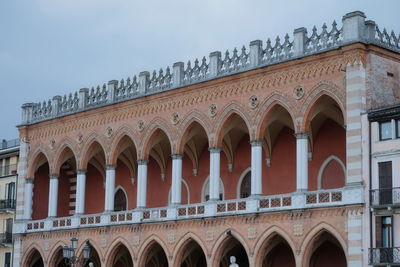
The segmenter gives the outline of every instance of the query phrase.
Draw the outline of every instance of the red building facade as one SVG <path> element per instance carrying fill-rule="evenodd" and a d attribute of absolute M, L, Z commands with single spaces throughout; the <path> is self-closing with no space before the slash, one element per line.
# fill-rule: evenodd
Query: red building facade
<path fill-rule="evenodd" d="M 96 266 L 225 266 L 229 266 L 229 256 L 235 256 L 239 266 L 365 266 L 362 235 L 364 202 L 364 179 L 362 169 L 360 112 L 366 109 L 367 83 L 372 54 L 390 60 L 399 61 L 399 54 L 365 40 L 365 35 L 380 30 L 359 11 L 344 16 L 341 30 L 334 24 L 330 31 L 308 36 L 304 28 L 295 30 L 293 40 L 277 41 L 274 47 L 268 41 L 264 49 L 261 41 L 251 41 L 250 49 L 224 56 L 217 52 L 192 67 L 179 62 L 165 72 L 151 75 L 146 72 L 126 81 L 111 81 L 102 88 L 81 90 L 74 95 L 54 98 L 42 104 L 27 104 L 23 105 L 24 121 L 19 127 L 22 142 L 20 160 L 14 266 L 64 266 L 61 247 L 68 244 L 71 237 L 79 238 L 78 256 L 87 240 L 91 245 L 90 261 Z"/>

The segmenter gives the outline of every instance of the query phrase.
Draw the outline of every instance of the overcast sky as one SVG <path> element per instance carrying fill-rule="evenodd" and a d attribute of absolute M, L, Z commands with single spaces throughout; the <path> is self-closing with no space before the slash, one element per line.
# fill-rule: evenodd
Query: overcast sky
<path fill-rule="evenodd" d="M 174 62 L 192 60 L 197 57 L 208 56 L 211 51 L 223 51 L 249 44 L 251 40 L 281 37 L 286 33 L 292 34 L 295 28 L 306 26 L 311 33 L 311 26 L 321 27 L 324 22 L 331 24 L 335 19 L 341 28 L 342 15 L 358 9 L 366 13 L 368 19 L 374 20 L 381 26 L 400 34 L 400 22 L 399 18 L 400 0 L 346 0 L 342 1 L 310 0 L 283 0 L 279 1 L 257 0 L 148 0 L 144 1 L 112 0 L 0 0 L 0 124 L 0 139 L 10 139 L 19 137 L 15 126 L 21 122 L 21 104 L 28 102 L 37 102 L 50 99 L 55 95 L 61 95 L 107 82 L 108 80 L 126 78 L 145 70 L 151 71 L 162 67 L 171 66 Z"/>

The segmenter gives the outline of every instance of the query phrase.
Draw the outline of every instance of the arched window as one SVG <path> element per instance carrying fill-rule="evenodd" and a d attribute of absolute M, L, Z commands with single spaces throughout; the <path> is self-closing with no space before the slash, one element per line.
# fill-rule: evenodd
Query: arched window
<path fill-rule="evenodd" d="M 120 188 L 116 191 L 114 199 L 114 211 L 120 211 L 127 210 L 127 200 L 125 192 Z"/>
<path fill-rule="evenodd" d="M 208 201 L 210 199 L 209 186 L 210 188 L 209 181 L 209 176 L 204 183 L 203 185 L 202 192 L 202 202 Z M 219 200 L 223 200 L 224 198 L 224 186 L 222 181 L 220 177 L 219 182 L 220 182 L 219 189 Z"/>
<path fill-rule="evenodd" d="M 239 198 L 246 198 L 250 196 L 251 194 L 251 171 L 248 171 L 242 179 L 241 178 L 240 185 L 240 191 Z"/>

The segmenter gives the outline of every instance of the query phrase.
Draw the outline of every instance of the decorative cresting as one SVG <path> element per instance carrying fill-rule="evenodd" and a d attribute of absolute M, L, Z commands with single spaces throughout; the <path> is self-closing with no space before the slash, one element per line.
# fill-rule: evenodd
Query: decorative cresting
<path fill-rule="evenodd" d="M 393 31 L 389 34 L 386 29 L 381 30 L 372 20 L 365 21 L 364 13 L 357 11 L 343 15 L 343 25 L 340 29 L 335 21 L 330 28 L 324 23 L 320 32 L 315 26 L 309 35 L 306 28 L 295 29 L 292 37 L 286 34 L 282 41 L 279 35 L 273 43 L 269 38 L 264 49 L 262 40 L 251 41 L 248 49 L 244 45 L 239 52 L 235 47 L 232 52 L 226 51 L 223 57 L 219 51 L 210 53 L 208 62 L 205 56 L 200 62 L 197 58 L 192 66 L 191 60 L 185 66 L 183 62 L 174 63 L 172 69 L 168 66 L 165 71 L 161 69 L 152 73 L 145 71 L 132 78 L 123 79 L 119 82 L 114 80 L 100 86 L 82 89 L 77 92 L 62 96 L 56 96 L 51 100 L 40 103 L 27 103 L 22 106 L 23 115 L 22 126 L 90 109 L 137 98 L 225 76 L 302 57 L 336 49 L 347 44 L 358 42 L 376 45 L 400 53 L 400 35 L 396 36 Z"/>

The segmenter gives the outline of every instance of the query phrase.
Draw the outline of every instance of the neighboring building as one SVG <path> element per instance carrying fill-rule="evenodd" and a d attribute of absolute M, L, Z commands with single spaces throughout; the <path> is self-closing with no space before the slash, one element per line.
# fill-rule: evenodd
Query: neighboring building
<path fill-rule="evenodd" d="M 396 157 L 397 140 L 378 142 L 373 136 L 370 150 L 368 111 L 400 103 L 400 38 L 381 29 L 372 21 L 366 21 L 363 13 L 358 11 L 344 15 L 342 26 L 322 27 L 322 32 L 314 28 L 310 34 L 305 28 L 296 29 L 293 35 L 272 42 L 252 41 L 249 48 L 224 54 L 213 52 L 209 58 L 185 65 L 181 62 L 157 73 L 141 72 L 138 77 L 124 81 L 110 81 L 107 85 L 53 98 L 40 104 L 27 103 L 22 106 L 23 120 L 19 127 L 21 144 L 18 174 L 18 198 L 14 236 L 14 267 L 65 266 L 62 249 L 75 236 L 79 240 L 76 253 L 80 256 L 86 243 L 91 246 L 89 261 L 95 266 L 184 267 L 200 266 L 229 267 L 230 256 L 235 256 L 239 266 L 311 266 L 316 267 L 367 266 L 369 262 L 368 250 L 379 257 L 387 250 L 374 248 L 398 246 L 399 234 L 394 230 L 393 243 L 374 237 L 369 226 L 383 232 L 399 223 L 391 214 L 398 210 L 393 206 L 369 204 L 370 167 L 372 181 L 378 180 L 376 170 L 380 152 L 388 153 L 387 157 Z M 383 177 L 389 176 L 389 167 L 385 165 Z M 370 131 L 376 135 L 377 129 L 374 121 Z M 390 187 L 389 178 L 385 179 L 385 188 Z"/>
<path fill-rule="evenodd" d="M 3 140 L 0 145 L 0 266 L 8 267 L 12 267 L 13 240 L 12 235 L 16 204 L 16 192 L 17 170 L 19 151 L 19 139 L 7 141 Z"/>
<path fill-rule="evenodd" d="M 370 161 L 371 178 L 370 185 L 371 192 L 370 197 L 371 219 L 370 217 L 371 228 L 370 228 L 372 240 L 371 239 L 370 262 L 376 265 L 381 265 L 400 266 L 400 105 L 390 106 L 384 105 L 376 109 L 369 111 L 368 116 L 371 136 L 370 143 L 371 156 Z M 399 93 L 399 72 L 396 73 L 396 81 L 389 71 L 387 81 L 393 80 L 397 85 L 397 93 Z M 390 88 L 395 88 L 389 84 Z"/>

